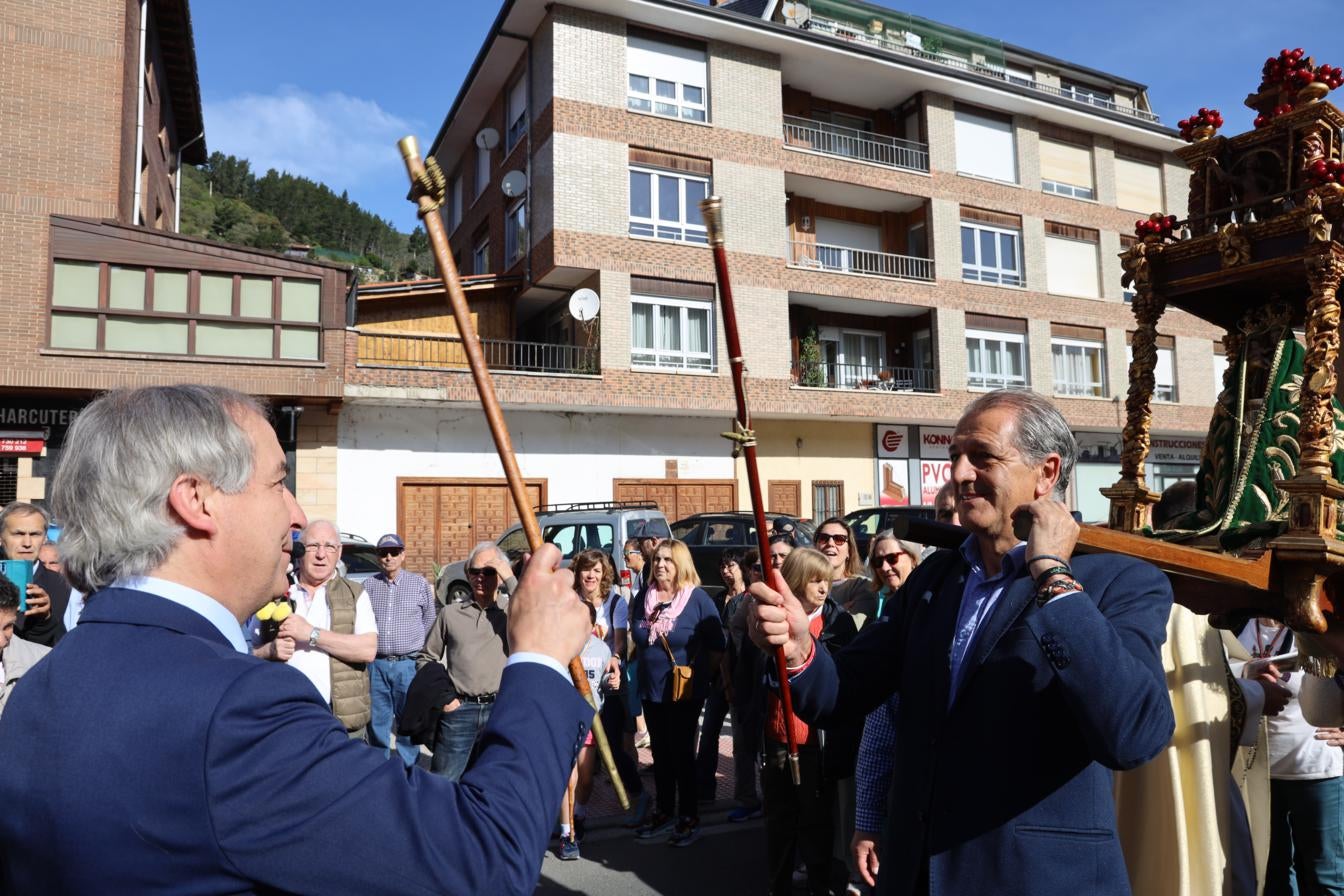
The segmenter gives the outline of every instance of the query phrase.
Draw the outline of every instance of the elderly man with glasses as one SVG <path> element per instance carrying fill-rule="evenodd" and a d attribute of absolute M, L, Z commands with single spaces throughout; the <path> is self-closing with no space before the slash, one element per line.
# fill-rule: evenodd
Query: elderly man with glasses
<path fill-rule="evenodd" d="M 446 670 L 456 697 L 442 709 L 430 770 L 456 781 L 462 777 L 490 716 L 508 655 L 507 614 L 496 602 L 501 573 L 510 571 L 507 561 L 493 542 L 482 542 L 473 549 L 465 570 L 472 590 L 472 601 L 448 603 L 440 612 L 416 661 L 417 670 L 431 662 L 439 662 Z"/>
<path fill-rule="evenodd" d="M 397 718 L 402 714 L 407 692 L 416 670 L 415 659 L 423 645 L 436 616 L 436 604 L 432 587 L 423 576 L 403 569 L 405 544 L 400 535 L 390 533 L 378 538 L 375 549 L 381 571 L 365 581 L 364 586 L 372 605 L 378 635 L 377 654 L 370 667 L 371 717 L 368 735 L 369 743 L 391 754 Z M 396 751 L 407 768 L 415 766 L 420 749 L 408 739 L 395 740 Z"/>
<path fill-rule="evenodd" d="M 253 649 L 253 654 L 268 660 L 284 662 L 307 676 L 352 738 L 364 740 L 371 715 L 370 686 L 367 665 L 376 658 L 378 631 L 371 602 L 361 585 L 339 576 L 341 541 L 335 524 L 325 520 L 311 521 L 298 538 L 305 548 L 297 571 L 298 582 L 289 588 L 288 597 L 294 605 L 294 613 L 284 619 L 275 638 Z M 255 645 L 261 642 L 260 624 L 254 614 L 248 625 L 249 640 Z"/>

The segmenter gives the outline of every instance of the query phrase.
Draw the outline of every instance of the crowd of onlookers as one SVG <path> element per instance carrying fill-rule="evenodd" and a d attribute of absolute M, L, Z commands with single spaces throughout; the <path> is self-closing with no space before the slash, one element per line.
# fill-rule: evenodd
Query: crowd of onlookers
<path fill-rule="evenodd" d="M 898 703 L 894 697 L 858 724 L 819 728 L 786 717 L 771 682 L 773 660 L 756 647 L 747 633 L 747 587 L 776 573 L 804 606 L 816 644 L 832 653 L 846 646 L 862 628 L 889 618 L 897 591 L 929 550 L 884 531 L 873 536 L 866 559 L 858 556 L 854 531 L 839 517 L 821 522 L 809 547 L 798 543 L 792 519 L 778 518 L 769 535 L 769 554 L 729 547 L 720 558 L 721 593 L 703 588 L 687 545 L 640 528 L 621 548 L 629 579 L 620 581 L 611 555 L 588 549 L 571 558 L 575 589 L 588 606 L 593 631 L 580 657 L 631 809 L 624 822 L 637 840 L 687 847 L 700 837 L 700 806 L 716 799 L 721 729 L 731 717 L 734 788 L 730 823 L 765 817 L 765 880 L 772 895 L 803 887 L 811 894 L 858 892 L 875 883 L 893 761 Z M 376 541 L 380 572 L 359 584 L 342 576 L 340 532 L 332 522 L 316 519 L 298 536 L 290 590 L 243 624 L 248 646 L 261 659 L 287 663 L 309 679 L 348 733 L 411 767 L 426 749 L 432 772 L 457 780 L 469 769 L 486 728 L 508 656 L 507 595 L 516 589 L 521 559 L 512 564 L 491 541 L 475 546 L 466 564 L 472 599 L 452 602 L 420 574 L 404 569 L 405 542 L 393 532 Z M 1246 664 L 1233 663 L 1255 712 L 1266 716 L 1272 797 L 1265 893 L 1344 893 L 1344 733 L 1308 724 L 1297 702 L 1305 678 L 1295 672 L 1294 634 L 1273 620 L 1251 618 L 1237 632 Z M 78 621 L 85 599 L 65 582 L 42 508 L 18 501 L 0 510 L 0 547 L 17 566 L 0 583 L 0 714 L 15 685 Z M 558 857 L 577 860 L 601 760 L 591 733 L 578 754 L 558 821 Z M 945 489 L 936 507 L 939 520 L 956 522 L 954 497 Z M 641 779 L 640 748 L 652 755 L 652 794 Z M 789 753 L 790 739 L 797 745 L 797 786 Z"/>

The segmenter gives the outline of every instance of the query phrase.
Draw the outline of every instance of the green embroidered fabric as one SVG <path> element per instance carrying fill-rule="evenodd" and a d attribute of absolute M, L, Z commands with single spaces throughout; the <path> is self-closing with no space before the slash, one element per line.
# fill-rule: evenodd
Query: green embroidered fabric
<path fill-rule="evenodd" d="M 1159 538 L 1175 541 L 1217 533 L 1223 546 L 1231 550 L 1259 537 L 1273 538 L 1287 528 L 1288 496 L 1276 488 L 1275 483 L 1295 476 L 1299 465 L 1298 412 L 1303 376 L 1305 350 L 1286 326 L 1249 333 L 1217 405 L 1202 454 L 1197 483 L 1196 511 L 1171 520 L 1168 528 L 1149 533 Z M 1338 400 L 1332 399 L 1335 423 L 1331 462 L 1335 478 L 1344 480 L 1344 412 Z M 1344 538 L 1344 521 L 1339 532 Z"/>

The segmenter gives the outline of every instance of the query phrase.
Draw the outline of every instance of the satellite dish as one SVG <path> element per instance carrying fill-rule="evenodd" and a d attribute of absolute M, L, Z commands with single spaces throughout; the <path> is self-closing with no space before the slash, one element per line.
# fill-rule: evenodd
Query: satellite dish
<path fill-rule="evenodd" d="M 810 20 L 810 9 L 806 4 L 795 2 L 785 2 L 782 8 L 783 16 L 786 24 L 795 27 L 800 27 Z"/>
<path fill-rule="evenodd" d="M 525 173 L 516 169 L 505 174 L 501 182 L 501 189 L 504 195 L 509 198 L 514 198 L 520 196 L 526 192 L 527 183 Z"/>
<path fill-rule="evenodd" d="M 488 151 L 492 150 L 499 145 L 499 133 L 495 129 L 487 127 L 478 132 L 475 138 L 475 143 L 478 148 Z"/>
<path fill-rule="evenodd" d="M 571 295 L 568 305 L 569 312 L 576 320 L 586 323 L 596 317 L 600 308 L 600 299 L 597 293 L 591 289 L 584 288 L 576 291 Z"/>

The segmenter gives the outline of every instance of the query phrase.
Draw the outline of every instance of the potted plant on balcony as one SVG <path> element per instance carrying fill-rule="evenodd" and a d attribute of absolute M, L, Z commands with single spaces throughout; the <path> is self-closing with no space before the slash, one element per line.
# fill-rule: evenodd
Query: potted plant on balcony
<path fill-rule="evenodd" d="M 799 347 L 798 376 L 798 384 L 802 386 L 813 387 L 825 386 L 825 376 L 821 361 L 821 348 L 815 327 L 810 327 L 800 341 Z"/>

